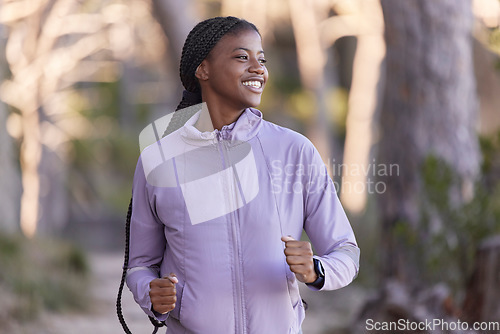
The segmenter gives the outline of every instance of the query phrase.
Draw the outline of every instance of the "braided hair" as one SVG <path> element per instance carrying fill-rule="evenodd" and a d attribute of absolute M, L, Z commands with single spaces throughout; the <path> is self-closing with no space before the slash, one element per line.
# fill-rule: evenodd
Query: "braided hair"
<path fill-rule="evenodd" d="M 242 31 L 253 30 L 260 34 L 255 25 L 245 20 L 235 17 L 230 16 L 226 17 L 217 17 L 208 19 L 197 24 L 189 33 L 183 46 L 179 69 L 181 81 L 185 89 L 183 93 L 182 99 L 178 105 L 176 111 L 198 104 L 202 102 L 201 88 L 195 74 L 196 70 L 203 60 L 207 58 L 213 48 L 224 35 L 229 34 L 237 34 Z M 175 112 L 163 136 L 168 134 L 182 126 L 198 110 L 192 109 L 188 109 L 182 112 Z"/>
<path fill-rule="evenodd" d="M 197 24 L 188 35 L 183 47 L 180 64 L 180 75 L 181 81 L 185 89 L 181 100 L 163 136 L 181 127 L 197 110 L 193 108 L 187 108 L 202 102 L 201 88 L 195 75 L 196 69 L 207 56 L 221 38 L 227 34 L 237 34 L 242 31 L 249 30 L 253 30 L 260 34 L 257 28 L 251 23 L 245 20 L 229 16 L 227 17 L 217 17 L 205 20 Z M 125 282 L 128 267 L 129 257 L 130 225 L 132 213 L 132 198 L 131 198 L 127 214 L 125 235 L 126 233 L 126 237 L 124 261 L 121 281 L 119 286 L 116 304 L 117 315 L 125 333 L 132 334 L 126 323 L 123 315 L 121 298 Z M 152 317 L 148 317 L 154 327 L 153 334 L 157 333 L 160 327 L 165 326 L 165 322 L 161 322 Z"/>

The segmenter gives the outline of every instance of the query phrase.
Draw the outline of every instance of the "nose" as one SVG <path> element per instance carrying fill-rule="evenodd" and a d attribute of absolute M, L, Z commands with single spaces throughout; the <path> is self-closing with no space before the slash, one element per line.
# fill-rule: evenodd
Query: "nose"
<path fill-rule="evenodd" d="M 265 68 L 263 64 L 257 59 L 253 59 L 253 60 L 251 63 L 249 68 L 249 72 L 255 73 L 260 75 L 264 75 L 265 71 Z"/>

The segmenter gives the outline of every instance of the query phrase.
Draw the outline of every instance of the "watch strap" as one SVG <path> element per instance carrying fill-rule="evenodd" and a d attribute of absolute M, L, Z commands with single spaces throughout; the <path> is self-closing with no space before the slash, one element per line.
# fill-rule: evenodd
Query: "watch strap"
<path fill-rule="evenodd" d="M 317 278 L 314 282 L 308 283 L 306 283 L 306 285 L 314 287 L 318 289 L 320 289 L 323 287 L 325 278 L 324 269 L 320 260 L 315 258 L 313 258 L 313 262 L 315 273 L 317 274 Z"/>

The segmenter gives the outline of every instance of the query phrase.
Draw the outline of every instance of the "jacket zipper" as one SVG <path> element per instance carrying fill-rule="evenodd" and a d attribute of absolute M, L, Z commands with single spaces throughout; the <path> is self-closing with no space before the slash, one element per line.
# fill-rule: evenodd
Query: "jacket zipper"
<path fill-rule="evenodd" d="M 240 235 L 239 226 L 235 215 L 235 211 L 233 211 L 228 214 L 230 218 L 232 242 L 234 257 L 233 255 L 234 275 L 236 304 L 235 321 L 236 334 L 242 334 L 246 333 L 245 315 L 243 305 L 244 301 L 242 283 L 242 278 L 239 247 L 240 241 L 239 237 Z M 230 160 L 227 155 L 227 149 L 222 137 L 222 132 L 218 131 L 217 133 L 218 145 L 221 157 L 223 169 L 231 168 L 230 164 Z M 237 202 L 233 195 L 234 191 L 234 180 L 224 180 L 229 198 L 230 201 Z"/>

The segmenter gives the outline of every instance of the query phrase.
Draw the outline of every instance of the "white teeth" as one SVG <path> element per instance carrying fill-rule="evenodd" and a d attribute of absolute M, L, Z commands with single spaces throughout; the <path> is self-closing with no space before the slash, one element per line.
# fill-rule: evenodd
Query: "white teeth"
<path fill-rule="evenodd" d="M 242 83 L 244 84 L 242 85 L 249 86 L 256 88 L 260 88 L 262 87 L 262 83 L 259 81 L 246 81 Z"/>

